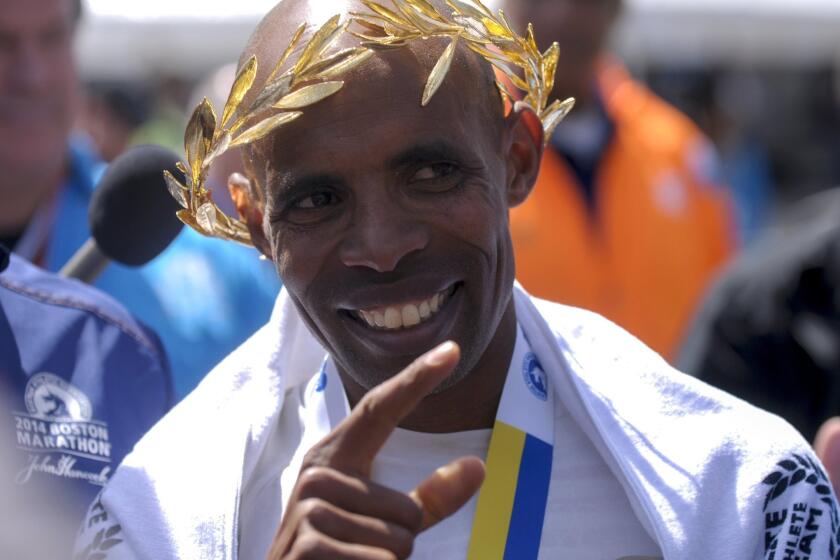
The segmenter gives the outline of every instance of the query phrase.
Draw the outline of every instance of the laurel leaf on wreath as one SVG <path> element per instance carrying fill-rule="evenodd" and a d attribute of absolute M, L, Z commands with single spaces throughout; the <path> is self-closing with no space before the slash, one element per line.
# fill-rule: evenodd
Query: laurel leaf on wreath
<path fill-rule="evenodd" d="M 216 228 L 217 219 L 215 206 L 212 203 L 208 202 L 201 205 L 196 212 L 196 219 L 198 223 L 204 230 L 212 233 Z"/>
<path fill-rule="evenodd" d="M 303 113 L 299 111 L 289 112 L 276 114 L 261 121 L 252 127 L 248 129 L 231 142 L 231 147 L 235 147 L 244 145 L 253 142 L 262 138 L 270 133 L 279 126 L 286 124 L 300 117 Z"/>
<path fill-rule="evenodd" d="M 403 17 L 376 2 L 369 0 L 363 0 L 363 4 L 370 9 L 386 21 L 396 26 L 402 30 L 406 30 L 411 24 Z"/>
<path fill-rule="evenodd" d="M 182 185 L 168 170 L 163 170 L 164 178 L 170 195 L 185 209 L 189 207 L 187 199 L 187 193 L 189 192 L 186 186 Z"/>
<path fill-rule="evenodd" d="M 448 24 L 448 23 L 428 1 L 424 0 L 407 0 L 409 5 L 437 23 Z"/>
<path fill-rule="evenodd" d="M 274 78 L 280 71 L 285 63 L 297 47 L 300 40 L 308 25 L 304 22 L 297 29 L 284 52 L 275 64 L 274 68 L 266 80 L 266 83 L 271 83 Z"/>
<path fill-rule="evenodd" d="M 258 66 L 256 56 L 252 55 L 239 71 L 235 79 L 228 98 L 224 107 L 220 124 L 223 128 L 228 122 L 238 108 L 241 102 L 253 84 L 256 76 Z"/>
<path fill-rule="evenodd" d="M 374 54 L 370 50 L 362 47 L 355 47 L 342 50 L 326 58 L 319 62 L 312 64 L 301 76 L 304 80 L 310 77 L 325 78 L 331 78 L 347 72 L 364 62 Z"/>
<path fill-rule="evenodd" d="M 198 184 L 205 158 L 210 149 L 216 125 L 216 114 L 208 99 L 204 98 L 194 111 L 186 128 L 184 140 L 186 154 L 191 176 L 194 184 Z"/>
<path fill-rule="evenodd" d="M 285 96 L 272 106 L 275 108 L 287 110 L 303 108 L 318 102 L 329 96 L 339 91 L 344 85 L 344 81 L 327 81 L 305 86 Z"/>
<path fill-rule="evenodd" d="M 291 74 L 296 75 L 300 74 L 314 60 L 335 41 L 346 26 L 346 24 L 340 24 L 340 15 L 336 14 L 327 21 L 321 27 L 313 36 L 309 41 L 292 70 Z"/>
<path fill-rule="evenodd" d="M 442 84 L 444 79 L 450 68 L 458 44 L 459 36 L 455 35 L 436 63 L 427 80 L 424 90 L 421 102 L 421 106 L 426 106 Z"/>
<path fill-rule="evenodd" d="M 479 20 L 488 16 L 492 17 L 492 13 L 479 2 L 479 5 L 483 10 L 477 8 L 460 0 L 447 0 L 447 4 L 452 8 L 458 12 L 467 15 L 472 18 Z"/>

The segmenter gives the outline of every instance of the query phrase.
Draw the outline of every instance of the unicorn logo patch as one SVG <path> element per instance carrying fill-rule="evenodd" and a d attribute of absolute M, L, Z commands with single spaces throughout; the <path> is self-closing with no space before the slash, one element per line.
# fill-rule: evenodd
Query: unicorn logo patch
<path fill-rule="evenodd" d="M 523 363 L 523 377 L 526 384 L 533 395 L 542 401 L 546 401 L 548 396 L 547 385 L 547 379 L 546 375 L 538 361 L 534 353 L 530 352 L 526 354 Z"/>

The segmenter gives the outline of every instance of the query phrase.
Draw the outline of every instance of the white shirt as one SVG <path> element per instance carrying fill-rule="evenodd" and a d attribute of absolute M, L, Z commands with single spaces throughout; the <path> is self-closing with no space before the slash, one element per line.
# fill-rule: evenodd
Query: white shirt
<path fill-rule="evenodd" d="M 555 399 L 591 441 L 626 492 L 632 508 L 669 560 L 764 560 L 769 547 L 780 558 L 798 542 L 810 543 L 814 557 L 825 558 L 836 533 L 832 519 L 839 508 L 810 445 L 788 423 L 676 371 L 632 336 L 596 314 L 532 298 L 515 285 L 513 294 L 519 322 L 530 342 Z M 324 433 L 318 415 L 333 398 L 303 401 L 301 389 L 321 366 L 325 352 L 304 325 L 286 291 L 282 292 L 270 322 L 208 375 L 199 387 L 149 432 L 128 455 L 92 507 L 80 535 L 78 550 L 103 543 L 102 532 L 110 533 L 108 559 L 169 560 L 198 557 L 216 560 L 234 560 L 240 553 L 240 538 L 250 546 L 267 548 L 279 520 L 283 494 L 291 492 L 300 468 L 266 458 L 266 445 L 277 448 L 280 430 L 288 436 L 287 445 L 306 450 Z M 606 540 L 630 514 L 617 489 L 611 498 L 609 474 L 601 468 L 583 466 L 584 474 L 607 482 L 594 490 L 592 480 L 578 480 L 573 472 L 555 477 L 545 541 L 568 539 L 569 547 L 612 560 L 613 552 L 587 534 L 574 535 L 561 524 L 571 521 Z M 574 456 L 574 441 L 558 426 L 557 454 Z M 346 400 L 339 382 L 325 385 L 324 393 Z M 243 557 L 261 557 L 264 552 L 243 549 Z M 282 495 L 275 482 L 277 469 L 282 470 Z M 301 413 L 316 421 L 299 423 Z M 572 552 L 560 558 L 577 560 Z M 521 410 L 530 416 L 532 407 Z"/>
<path fill-rule="evenodd" d="M 554 395 L 555 437 L 551 482 L 539 556 L 546 559 L 571 558 L 578 560 L 614 560 L 629 556 L 661 556 L 659 549 L 633 513 L 625 492 L 593 445 Z M 239 559 L 244 560 L 264 560 L 276 533 L 282 514 L 281 475 L 291 461 L 300 433 L 298 426 L 305 409 L 304 386 L 288 396 L 279 421 L 280 426 L 268 443 L 252 475 L 243 487 L 239 520 Z M 437 468 L 465 455 L 486 457 L 491 433 L 490 429 L 446 434 L 432 434 L 396 429 L 374 461 L 372 473 L 373 481 L 407 493 Z M 412 560 L 434 560 L 466 558 L 476 504 L 474 496 L 461 510 L 421 535 L 415 541 Z M 523 337 L 516 342 L 527 344 Z"/>

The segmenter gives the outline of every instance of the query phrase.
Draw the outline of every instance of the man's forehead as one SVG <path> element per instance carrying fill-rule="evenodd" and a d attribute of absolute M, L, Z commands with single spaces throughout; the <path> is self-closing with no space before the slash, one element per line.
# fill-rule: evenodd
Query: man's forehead
<path fill-rule="evenodd" d="M 484 61 L 465 47 L 457 49 L 446 78 L 427 106 L 421 106 L 422 95 L 430 72 L 449 42 L 445 38 L 433 38 L 412 42 L 398 49 L 378 50 L 366 62 L 341 76 L 344 86 L 337 93 L 306 107 L 301 116 L 259 143 L 252 156 L 258 169 L 288 173 L 313 161 L 323 168 L 329 153 L 337 158 L 345 151 L 355 151 L 363 145 L 370 146 L 383 137 L 392 139 L 378 148 L 369 148 L 364 164 L 385 164 L 395 154 L 412 146 L 433 143 L 443 136 L 483 145 L 487 138 L 477 138 L 491 132 L 498 135 L 498 128 L 485 123 L 502 118 L 501 100 L 494 84 L 494 76 Z M 265 81 L 273 64 L 288 44 L 297 27 L 284 17 L 282 24 L 273 25 L 280 11 L 266 17 L 245 52 L 269 60 L 257 75 L 255 82 Z M 293 16 L 310 13 L 308 2 L 296 1 L 288 4 L 287 9 Z M 347 33 L 336 48 L 357 46 L 358 40 Z M 275 28 L 280 33 L 276 36 L 269 36 Z"/>
<path fill-rule="evenodd" d="M 407 49 L 386 53 L 345 77 L 345 86 L 338 93 L 310 107 L 295 121 L 281 128 L 264 142 L 254 155 L 259 160 L 264 160 L 266 169 L 288 172 L 330 168 L 339 171 L 344 163 L 352 162 L 357 170 L 366 167 L 387 167 L 402 153 L 424 146 L 436 145 L 440 147 L 443 143 L 483 145 L 491 131 L 498 132 L 494 127 L 485 126 L 486 112 L 476 110 L 475 97 L 466 93 L 467 72 L 453 68 L 452 79 L 447 80 L 426 108 L 420 105 L 427 65 L 413 57 Z"/>
<path fill-rule="evenodd" d="M 251 36 L 240 57 L 239 64 L 240 68 L 252 56 L 256 56 L 260 66 L 258 70 L 255 83 L 260 84 L 264 83 L 273 69 L 276 62 L 284 52 L 301 25 L 305 25 L 306 29 L 297 49 L 300 50 L 320 27 L 333 16 L 339 15 L 345 20 L 354 7 L 353 3 L 348 0 L 282 0 L 264 16 Z M 347 34 L 337 38 L 335 45 L 341 48 L 359 42 Z M 286 66 L 291 66 L 297 57 L 291 56 Z"/>

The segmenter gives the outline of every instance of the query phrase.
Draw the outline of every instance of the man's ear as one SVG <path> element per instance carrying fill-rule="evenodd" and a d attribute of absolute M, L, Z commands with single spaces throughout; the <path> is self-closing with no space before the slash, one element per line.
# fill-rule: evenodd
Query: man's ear
<path fill-rule="evenodd" d="M 272 260 L 270 245 L 263 229 L 263 215 L 262 204 L 254 198 L 251 184 L 246 177 L 238 173 L 232 173 L 228 179 L 228 188 L 235 207 L 240 217 L 247 225 L 253 245 L 268 259 Z"/>
<path fill-rule="evenodd" d="M 544 135 L 541 121 L 535 113 L 529 107 L 519 104 L 505 119 L 506 135 L 507 191 L 508 206 L 512 208 L 524 202 L 530 193 L 536 181 L 540 166 L 544 145 Z"/>

